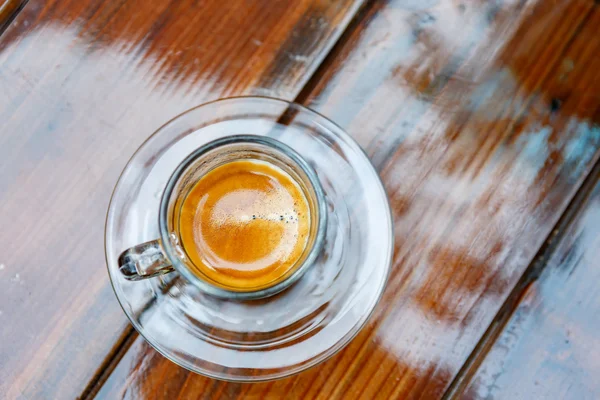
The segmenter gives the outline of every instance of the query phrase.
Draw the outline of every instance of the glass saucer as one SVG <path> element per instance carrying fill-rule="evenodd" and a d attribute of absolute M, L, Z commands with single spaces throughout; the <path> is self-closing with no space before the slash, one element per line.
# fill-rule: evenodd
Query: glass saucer
<path fill-rule="evenodd" d="M 177 364 L 190 370 L 217 379 L 252 382 L 281 378 L 304 370 L 328 358 L 350 341 L 366 322 L 382 293 L 388 276 L 393 249 L 392 219 L 387 198 L 380 179 L 362 149 L 341 128 L 317 113 L 299 105 L 276 99 L 260 97 L 241 97 L 219 100 L 191 109 L 165 124 L 142 145 L 127 164 L 115 188 L 108 211 L 105 236 L 107 265 L 114 290 L 123 309 L 137 331 L 160 353 Z M 283 292 L 265 299 L 249 301 L 222 300 L 206 294 L 176 273 L 134 282 L 126 280 L 119 272 L 117 261 L 120 253 L 130 247 L 159 237 L 158 214 L 161 195 L 171 174 L 182 160 L 195 149 L 216 139 L 241 134 L 269 136 L 286 144 L 295 150 L 314 168 L 323 187 L 328 207 L 326 239 L 321 254 L 300 280 Z"/>

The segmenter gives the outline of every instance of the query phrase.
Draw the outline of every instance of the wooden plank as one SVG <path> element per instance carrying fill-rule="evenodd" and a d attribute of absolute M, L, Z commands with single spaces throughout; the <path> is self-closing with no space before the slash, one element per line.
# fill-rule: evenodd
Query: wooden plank
<path fill-rule="evenodd" d="M 511 317 L 462 392 L 455 398 L 470 399 L 486 399 L 495 398 L 528 399 L 554 398 L 559 399 L 600 399 L 600 384 L 597 379 L 600 372 L 600 340 L 598 336 L 600 316 L 600 301 L 598 296 L 600 241 L 600 174 L 595 174 L 595 189 L 555 248 L 538 280 L 528 287 Z"/>
<path fill-rule="evenodd" d="M 5 28 L 19 11 L 26 1 L 27 0 L 2 0 L 0 3 L 0 35 Z"/>
<path fill-rule="evenodd" d="M 333 64 L 318 75 L 322 78 L 307 102 L 348 130 L 366 150 L 381 173 L 390 198 L 395 218 L 396 247 L 391 278 L 382 300 L 369 324 L 346 348 L 330 360 L 300 375 L 274 382 L 253 385 L 218 382 L 183 371 L 156 353 L 138 338 L 98 394 L 98 398 L 188 398 L 203 394 L 203 398 L 237 399 L 246 398 L 317 398 L 321 399 L 396 398 L 432 399 L 441 397 L 567 205 L 598 156 L 600 142 L 599 119 L 598 38 L 594 30 L 600 22 L 598 8 L 592 1 L 439 1 L 411 2 L 396 0 L 376 5 L 337 53 Z"/>
<path fill-rule="evenodd" d="M 107 355 L 113 353 L 129 325 L 112 292 L 106 270 L 103 247 L 104 222 L 110 195 L 121 170 L 136 148 L 164 122 L 195 105 L 218 97 L 247 94 L 260 94 L 294 99 L 362 4 L 360 0 L 233 1 L 59 0 L 31 0 L 0 38 L 0 249 L 0 344 L 0 398 L 73 398 L 80 395 Z"/>

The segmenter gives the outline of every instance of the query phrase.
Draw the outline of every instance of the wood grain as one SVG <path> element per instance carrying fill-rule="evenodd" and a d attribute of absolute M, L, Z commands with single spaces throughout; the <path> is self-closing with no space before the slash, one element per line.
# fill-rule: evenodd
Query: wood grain
<path fill-rule="evenodd" d="M 112 355 L 129 326 L 112 292 L 105 266 L 103 243 L 104 222 L 110 195 L 121 170 L 136 148 L 160 125 L 188 108 L 219 97 L 246 94 L 266 94 L 293 100 L 361 5 L 361 0 L 234 1 L 56 0 L 31 0 L 0 38 L 0 249 L 0 398 L 73 398 L 80 395 L 107 355 Z"/>
<path fill-rule="evenodd" d="M 464 391 L 455 397 L 465 399 L 490 399 L 494 398 L 527 399 L 596 399 L 600 397 L 600 384 L 596 378 L 600 373 L 600 341 L 599 337 L 600 305 L 598 283 L 600 279 L 598 264 L 600 255 L 600 174 L 595 174 L 596 187 L 570 227 L 564 234 L 537 281 L 529 286 L 504 329 L 487 354 Z"/>
<path fill-rule="evenodd" d="M 351 34 L 329 67 L 319 74 L 321 80 L 306 102 L 344 127 L 364 147 L 380 172 L 389 194 L 395 218 L 396 242 L 392 275 L 383 298 L 367 327 L 338 355 L 319 366 L 294 377 L 278 381 L 253 385 L 218 382 L 189 373 L 161 357 L 138 338 L 98 394 L 98 398 L 189 398 L 224 399 L 259 398 L 386 399 L 395 398 L 434 399 L 442 396 L 547 236 L 597 158 L 600 145 L 598 59 L 600 39 L 594 31 L 600 22 L 600 13 L 593 1 L 450 1 L 410 2 L 397 0 L 376 4 Z"/>
<path fill-rule="evenodd" d="M 21 7 L 22 7 L 27 0 L 2 0 L 0 3 L 0 35 L 6 27 L 18 12 Z"/>

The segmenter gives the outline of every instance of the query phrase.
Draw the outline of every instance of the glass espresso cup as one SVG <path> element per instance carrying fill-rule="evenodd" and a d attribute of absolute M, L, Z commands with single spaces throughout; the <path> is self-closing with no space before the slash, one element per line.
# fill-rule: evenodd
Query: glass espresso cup
<path fill-rule="evenodd" d="M 118 259 L 119 271 L 129 280 L 139 280 L 169 273 L 175 271 L 204 292 L 220 298 L 246 300 L 268 297 L 285 289 L 298 280 L 315 261 L 323 246 L 327 221 L 326 205 L 322 188 L 314 170 L 301 156 L 288 146 L 272 138 L 262 136 L 239 135 L 220 138 L 197 149 L 181 162 L 170 177 L 161 198 L 158 225 L 161 238 L 126 249 Z M 308 213 L 305 244 L 299 254 L 277 273 L 270 274 L 266 280 L 259 282 L 255 280 L 250 284 L 233 284 L 229 281 L 220 280 L 210 273 L 210 268 L 193 261 L 203 258 L 203 254 L 191 255 L 185 243 L 183 232 L 192 230 L 184 225 L 191 223 L 182 216 L 186 200 L 198 182 L 219 168 L 240 161 L 248 161 L 262 164 L 280 172 L 291 179 L 306 201 Z M 282 223 L 288 216 L 280 215 Z M 238 278 L 236 282 L 243 282 L 244 278 Z"/>

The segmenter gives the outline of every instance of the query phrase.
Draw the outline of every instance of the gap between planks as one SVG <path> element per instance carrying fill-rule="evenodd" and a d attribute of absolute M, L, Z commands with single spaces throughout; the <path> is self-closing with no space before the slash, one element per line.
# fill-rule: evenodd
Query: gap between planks
<path fill-rule="evenodd" d="M 99 390 L 115 368 L 138 336 L 138 334 L 130 323 L 126 328 L 87 385 L 82 393 L 78 398 L 82 400 L 87 399 L 93 399 Z"/>
<path fill-rule="evenodd" d="M 29 0 L 0 0 L 0 36 L 1 36 L 17 15 L 21 11 L 28 1 Z"/>

